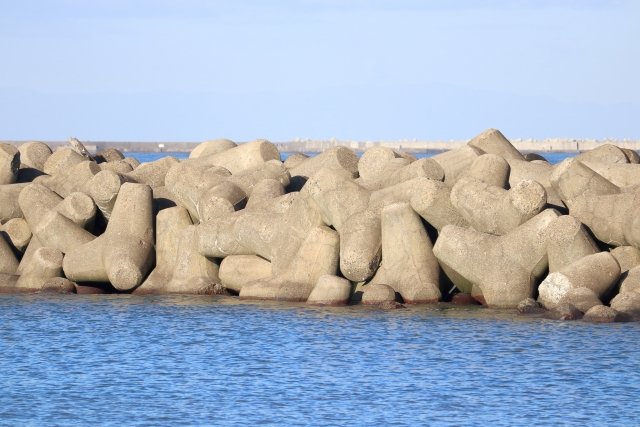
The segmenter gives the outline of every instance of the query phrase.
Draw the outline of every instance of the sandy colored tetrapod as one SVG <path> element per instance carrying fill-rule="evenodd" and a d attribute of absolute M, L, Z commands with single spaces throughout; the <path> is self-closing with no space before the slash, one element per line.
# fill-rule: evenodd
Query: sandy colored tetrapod
<path fill-rule="evenodd" d="M 270 160 L 280 160 L 280 154 L 276 146 L 270 142 L 265 140 L 256 140 L 213 154 L 204 156 L 200 156 L 194 159 L 190 159 L 182 162 L 191 165 L 214 166 L 222 167 L 226 169 L 232 174 L 237 174 L 243 171 L 260 167 L 264 163 Z"/>
<path fill-rule="evenodd" d="M 49 247 L 41 247 L 35 251 L 34 255 L 30 262 L 18 279 L 16 285 L 16 290 L 20 292 L 36 292 L 41 290 L 44 284 L 48 279 L 62 276 L 62 268 L 63 254 L 59 250 Z"/>
<path fill-rule="evenodd" d="M 440 270 L 438 262 L 433 253 L 433 247 L 420 218 L 408 203 L 396 203 L 383 208 L 381 216 L 382 242 L 382 264 L 380 268 L 384 270 L 385 282 L 401 295 L 405 303 L 433 303 L 439 301 L 441 294 L 439 288 Z"/>
<path fill-rule="evenodd" d="M 88 184 L 88 188 L 89 194 L 106 220 L 110 218 L 117 196 L 123 183 L 128 181 L 127 177 L 110 170 L 103 170 L 93 176 Z"/>
<path fill-rule="evenodd" d="M 612 144 L 603 144 L 595 148 L 578 154 L 575 156 L 579 161 L 617 163 L 629 163 L 629 159 L 624 150 Z"/>
<path fill-rule="evenodd" d="M 197 251 L 196 240 L 196 226 L 189 225 L 181 231 L 178 242 L 177 257 L 172 273 L 171 278 L 164 288 L 163 293 L 198 294 L 211 294 L 216 293 L 216 287 L 220 282 L 218 275 L 219 266 L 202 255 Z"/>
<path fill-rule="evenodd" d="M 153 219 L 152 214 L 152 192 L 149 186 L 142 184 L 124 183 L 121 188 L 105 233 L 100 236 L 93 241 L 76 248 L 66 254 L 63 266 L 66 277 L 77 282 L 110 282 L 116 290 L 125 291 L 133 289 L 141 283 L 152 266 L 154 259 Z"/>
<path fill-rule="evenodd" d="M 67 170 L 59 171 L 48 179 L 43 182 L 46 186 L 61 196 L 65 197 L 74 192 L 82 192 L 88 194 L 90 190 L 88 186 L 94 176 L 102 170 L 97 163 L 90 161 L 84 161 L 76 164 Z"/>
<path fill-rule="evenodd" d="M 578 197 L 606 195 L 620 193 L 620 189 L 608 180 L 578 160 L 574 158 L 572 159 L 566 159 L 556 166 L 550 177 L 551 184 L 565 204 L 571 209 L 571 202 Z"/>
<path fill-rule="evenodd" d="M 506 159 L 524 160 L 524 157 L 511 143 L 499 130 L 490 128 L 484 131 L 470 140 L 467 145 L 481 149 L 483 152 L 497 155 Z"/>
<path fill-rule="evenodd" d="M 621 292 L 612 299 L 610 306 L 623 315 L 625 320 L 640 320 L 640 293 L 636 292 L 629 292 L 623 293 Z"/>
<path fill-rule="evenodd" d="M 97 152 L 94 157 L 95 161 L 100 164 L 105 163 L 117 163 L 125 158 L 124 154 L 119 150 L 115 148 L 107 148 Z"/>
<path fill-rule="evenodd" d="M 528 161 L 513 159 L 506 159 L 510 166 L 509 181 L 511 188 L 521 181 L 526 180 L 533 180 L 541 184 L 545 189 L 547 196 L 547 203 L 550 207 L 564 209 L 565 206 L 557 192 L 551 184 L 550 179 L 554 169 L 552 165 L 545 161 Z"/>
<path fill-rule="evenodd" d="M 338 269 L 339 247 L 339 237 L 337 232 L 326 227 L 322 226 L 312 229 L 298 250 L 295 257 L 287 269 L 273 278 L 257 281 L 243 286 L 240 292 L 240 297 L 247 299 L 268 299 L 294 301 L 306 301 L 320 277 L 324 275 L 335 275 Z"/>
<path fill-rule="evenodd" d="M 86 229 L 90 229 L 94 223 L 95 217 L 97 210 L 95 203 L 91 197 L 84 193 L 78 192 L 74 192 L 65 197 L 55 208 L 56 211 L 65 217 L 69 219 L 74 223 L 79 226 Z"/>
<path fill-rule="evenodd" d="M 585 287 L 594 291 L 599 298 L 602 298 L 605 294 L 618 280 L 620 276 L 620 268 L 614 257 L 608 252 L 599 252 L 599 253 L 588 255 L 564 267 L 558 271 L 550 273 L 540 285 L 538 289 L 539 293 L 538 301 L 549 310 L 559 304 L 563 296 L 571 289 L 581 287 Z"/>
<path fill-rule="evenodd" d="M 16 147 L 10 144 L 0 143 L 0 185 L 12 184 L 16 182 L 18 178 L 18 173 L 20 165 L 20 153 Z"/>
<path fill-rule="evenodd" d="M 622 275 L 631 269 L 639 265 L 640 265 L 640 249 L 636 248 L 632 246 L 619 246 L 611 250 L 611 253 L 614 257 L 620 266 Z"/>
<path fill-rule="evenodd" d="M 99 166 L 101 170 L 109 170 L 120 174 L 124 174 L 131 173 L 134 169 L 132 165 L 128 162 L 124 160 L 117 161 L 100 163 Z"/>
<path fill-rule="evenodd" d="M 4 236 L 0 232 L 0 273 L 9 274 L 15 274 L 18 267 L 19 262 L 14 253 L 9 242 L 6 241 Z"/>
<path fill-rule="evenodd" d="M 363 289 L 362 300 L 361 299 L 362 304 L 369 305 L 376 305 L 384 303 L 393 302 L 396 300 L 396 293 L 394 289 L 390 286 L 382 283 L 378 284 L 372 284 L 364 285 Z"/>
<path fill-rule="evenodd" d="M 61 172 L 67 171 L 79 163 L 87 161 L 87 159 L 72 149 L 67 147 L 61 148 L 53 152 L 46 160 L 43 167 L 43 171 L 48 175 L 55 175 Z"/>
<path fill-rule="evenodd" d="M 213 220 L 218 217 L 225 216 L 231 213 L 244 208 L 247 200 L 247 194 L 237 185 L 229 181 L 225 181 L 208 189 L 202 193 L 197 204 L 197 212 L 199 221 L 203 222 Z"/>
<path fill-rule="evenodd" d="M 256 255 L 231 255 L 224 258 L 220 264 L 219 273 L 220 280 L 223 286 L 228 289 L 235 292 L 240 292 L 243 286 L 249 283 L 259 280 L 268 278 L 272 276 L 272 272 L 271 263 L 267 260 Z"/>
<path fill-rule="evenodd" d="M 16 184 L 12 184 L 0 185 L 0 199 L 3 203 L 0 203 L 0 223 L 3 223 L 13 218 L 22 218 L 24 216 L 19 204 L 19 195 L 24 188 L 30 184 L 27 183 L 20 183 Z"/>
<path fill-rule="evenodd" d="M 293 190 L 300 190 L 308 179 L 323 168 L 334 170 L 341 170 L 346 172 L 354 178 L 358 175 L 358 157 L 354 151 L 345 147 L 334 147 L 323 152 L 315 156 L 307 158 L 289 170 L 291 178 L 291 186 Z"/>
<path fill-rule="evenodd" d="M 465 178 L 472 178 L 481 181 L 490 186 L 506 189 L 509 185 L 510 167 L 509 163 L 503 158 L 494 154 L 483 154 L 474 160 L 464 175 Z"/>
<path fill-rule="evenodd" d="M 292 152 L 283 163 L 286 168 L 288 169 L 292 169 L 300 164 L 304 161 L 309 158 L 309 156 L 303 153 L 299 152 Z"/>
<path fill-rule="evenodd" d="M 19 203 L 31 230 L 34 236 L 37 236 L 42 245 L 55 248 L 65 253 L 94 239 L 96 237 L 55 209 L 62 202 L 62 198 L 49 189 L 37 183 L 33 183 L 23 189 L 19 196 Z"/>
<path fill-rule="evenodd" d="M 570 304 L 578 308 L 581 312 L 585 313 L 594 306 L 602 305 L 602 303 L 598 296 L 593 290 L 585 287 L 570 288 L 559 300 L 558 304 Z"/>
<path fill-rule="evenodd" d="M 12 218 L 0 227 L 0 231 L 7 241 L 13 247 L 15 251 L 22 253 L 25 251 L 32 237 L 31 231 L 26 221 L 22 218 Z"/>
<path fill-rule="evenodd" d="M 386 177 L 401 169 L 416 160 L 414 156 L 394 150 L 390 148 L 382 146 L 375 146 L 366 150 L 362 155 L 358 162 L 358 171 L 361 184 L 366 188 L 372 190 L 381 188 L 385 186 L 384 182 Z"/>
<path fill-rule="evenodd" d="M 203 142 L 199 144 L 190 152 L 189 157 L 191 159 L 202 157 L 219 153 L 235 147 L 238 145 L 231 140 L 222 138 L 219 139 L 209 140 Z"/>
<path fill-rule="evenodd" d="M 640 193 L 623 193 L 619 194 L 589 195 L 577 197 L 570 202 L 570 213 L 591 230 L 597 239 L 604 243 L 614 246 L 631 245 L 640 249 Z"/>
<path fill-rule="evenodd" d="M 433 250 L 443 270 L 462 292 L 471 293 L 474 297 L 484 301 L 490 306 L 510 308 L 516 307 L 520 301 L 532 296 L 537 282 L 546 271 L 548 266 L 544 233 L 549 226 L 559 215 L 555 210 L 547 209 L 505 235 L 498 236 L 449 225 L 442 228 Z M 468 289 L 469 284 L 475 285 L 476 289 Z M 456 280 L 457 277 L 464 278 L 463 282 Z"/>
<path fill-rule="evenodd" d="M 245 209 L 260 209 L 260 205 L 277 198 L 285 194 L 285 188 L 281 182 L 276 179 L 271 178 L 267 179 L 263 179 L 256 183 L 246 203 Z"/>
<path fill-rule="evenodd" d="M 177 159 L 171 156 L 167 156 L 152 162 L 144 163 L 134 167 L 133 171 L 127 174 L 126 177 L 132 182 L 149 185 L 152 188 L 156 188 L 165 185 L 165 179 L 168 172 L 172 167 L 179 163 Z M 124 160 L 130 163 L 136 159 L 126 158 Z"/>
<path fill-rule="evenodd" d="M 249 196 L 251 195 L 254 188 L 259 182 L 265 179 L 276 179 L 286 188 L 290 182 L 290 176 L 288 171 L 279 160 L 269 160 L 255 167 L 246 169 L 230 176 L 226 180 L 233 183 L 239 187 Z"/>
<path fill-rule="evenodd" d="M 521 181 L 509 190 L 487 184 L 479 180 L 465 176 L 459 179 L 451 190 L 451 202 L 462 216 L 475 230 L 498 235 L 502 235 L 507 233 L 536 215 L 543 210 L 546 205 L 546 192 L 540 184 L 534 181 Z"/>
<path fill-rule="evenodd" d="M 51 148 L 46 144 L 41 142 L 31 141 L 20 145 L 18 149 L 20 153 L 20 157 L 21 167 L 29 167 L 40 171 L 44 171 L 44 165 L 46 161 L 52 154 Z"/>
<path fill-rule="evenodd" d="M 179 256 L 179 244 L 182 231 L 192 224 L 188 211 L 184 207 L 177 206 L 161 210 L 156 217 L 156 263 L 155 267 L 142 284 L 133 291 L 133 293 L 140 294 L 148 294 L 163 293 L 167 285 L 171 279 Z"/>
<path fill-rule="evenodd" d="M 453 186 L 459 177 L 465 173 L 476 158 L 485 153 L 481 149 L 467 145 L 435 155 L 431 158 L 434 160 L 441 166 L 444 172 L 444 182 L 451 186 Z"/>
<path fill-rule="evenodd" d="M 564 215 L 557 218 L 548 228 L 546 233 L 547 241 L 547 249 L 549 264 L 549 271 L 552 272 L 558 271 L 576 261 L 586 256 L 600 252 L 596 243 L 580 222 L 575 217 L 568 215 Z"/>
<path fill-rule="evenodd" d="M 624 163 L 594 162 L 592 161 L 583 161 L 582 163 L 618 187 L 631 187 L 640 185 L 640 164 Z"/>
<path fill-rule="evenodd" d="M 439 231 L 446 225 L 454 225 L 462 227 L 467 227 L 468 223 L 454 206 L 451 202 L 451 189 L 446 183 L 430 180 L 422 183 L 422 190 L 411 197 L 410 202 L 413 209 L 424 219 L 431 225 Z"/>
<path fill-rule="evenodd" d="M 346 305 L 349 301 L 352 286 L 349 281 L 343 278 L 332 275 L 323 275 L 318 280 L 307 300 L 307 304 L 318 305 Z"/>

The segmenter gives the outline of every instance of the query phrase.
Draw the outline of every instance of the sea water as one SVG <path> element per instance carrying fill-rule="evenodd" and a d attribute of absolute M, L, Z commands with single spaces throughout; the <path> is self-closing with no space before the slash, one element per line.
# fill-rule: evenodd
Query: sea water
<path fill-rule="evenodd" d="M 126 153 L 126 154 L 135 158 L 142 162 L 150 162 L 166 156 L 172 156 L 180 159 L 184 159 L 188 157 L 188 153 L 180 152 L 136 152 Z M 568 157 L 573 157 L 576 153 L 570 152 L 552 152 L 548 153 L 542 153 L 543 157 L 553 164 L 559 163 L 559 162 Z M 412 153 L 418 158 L 430 157 L 438 153 L 433 151 L 432 152 Z M 291 153 L 289 152 L 283 152 L 281 155 L 281 160 L 286 160 Z M 318 154 L 316 153 L 305 153 L 311 156 Z"/>
<path fill-rule="evenodd" d="M 639 322 L 603 325 L 522 318 L 509 311 L 498 311 L 477 307 L 461 308 L 445 304 L 417 306 L 388 311 L 360 306 L 332 308 L 309 307 L 302 304 L 240 302 L 236 298 L 215 296 L 41 295 L 0 295 L 0 425 L 14 426 L 79 425 L 147 426 L 164 425 L 321 425 L 350 426 L 451 425 L 508 426 L 519 425 L 632 426 L 640 423 L 640 391 Z"/>

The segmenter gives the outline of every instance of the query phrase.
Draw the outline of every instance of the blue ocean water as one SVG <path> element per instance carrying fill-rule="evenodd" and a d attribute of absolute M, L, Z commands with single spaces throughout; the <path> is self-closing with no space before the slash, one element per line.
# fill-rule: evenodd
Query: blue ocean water
<path fill-rule="evenodd" d="M 631 426 L 640 424 L 640 359 L 638 355 L 640 323 L 603 325 L 518 318 L 510 312 L 448 306 L 418 306 L 390 311 L 361 307 L 316 308 L 298 304 L 244 303 L 230 297 L 194 296 L 145 297 L 125 295 L 88 296 L 2 295 L 0 299 L 0 425 L 107 425 L 153 426 L 158 425 L 334 425 L 338 426 L 471 425 L 511 426 L 516 425 L 604 425 Z"/>
<path fill-rule="evenodd" d="M 125 154 L 136 158 L 142 162 L 149 162 L 169 155 L 180 159 L 188 158 L 188 153 L 178 152 L 147 153 L 136 152 L 127 153 Z M 574 156 L 577 153 L 561 152 L 552 152 L 548 153 L 542 153 L 542 156 L 547 159 L 550 163 L 555 164 L 568 157 Z M 417 153 L 415 154 L 417 158 L 430 157 L 437 153 L 435 152 L 426 152 L 424 153 Z M 280 158 L 284 161 L 291 153 L 287 152 L 282 152 Z M 307 153 L 313 155 L 317 153 Z"/>

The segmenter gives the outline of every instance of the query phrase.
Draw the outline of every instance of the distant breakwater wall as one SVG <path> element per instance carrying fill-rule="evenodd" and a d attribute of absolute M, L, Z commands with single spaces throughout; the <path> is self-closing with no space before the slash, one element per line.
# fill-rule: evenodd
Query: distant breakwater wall
<path fill-rule="evenodd" d="M 446 151 L 464 146 L 468 141 L 464 140 L 420 141 L 416 140 L 360 141 L 330 139 L 332 140 L 300 140 L 274 143 L 281 152 L 322 152 L 332 147 L 343 146 L 358 152 L 363 152 L 374 146 L 381 146 L 412 153 L 430 151 Z M 612 144 L 622 148 L 640 150 L 640 140 L 622 139 L 559 139 L 511 139 L 511 143 L 521 152 L 578 152 L 591 150 L 606 144 Z M 124 152 L 191 152 L 200 142 L 114 141 L 92 141 L 82 140 L 91 153 L 110 148 L 114 148 Z M 42 141 L 54 149 L 66 146 L 68 141 Z M 15 145 L 23 144 L 28 141 L 1 141 Z"/>

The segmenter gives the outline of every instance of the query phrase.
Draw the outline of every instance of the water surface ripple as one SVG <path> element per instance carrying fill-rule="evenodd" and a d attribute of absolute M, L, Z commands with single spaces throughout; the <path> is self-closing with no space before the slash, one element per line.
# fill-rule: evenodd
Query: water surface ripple
<path fill-rule="evenodd" d="M 230 298 L 208 297 L 60 296 L 0 296 L 0 425 L 343 425 L 639 425 L 640 361 L 638 354 L 640 324 L 591 325 L 586 323 L 520 319 L 507 312 L 429 306 L 387 311 L 358 307 L 320 308 L 272 303 L 242 303 Z"/>

